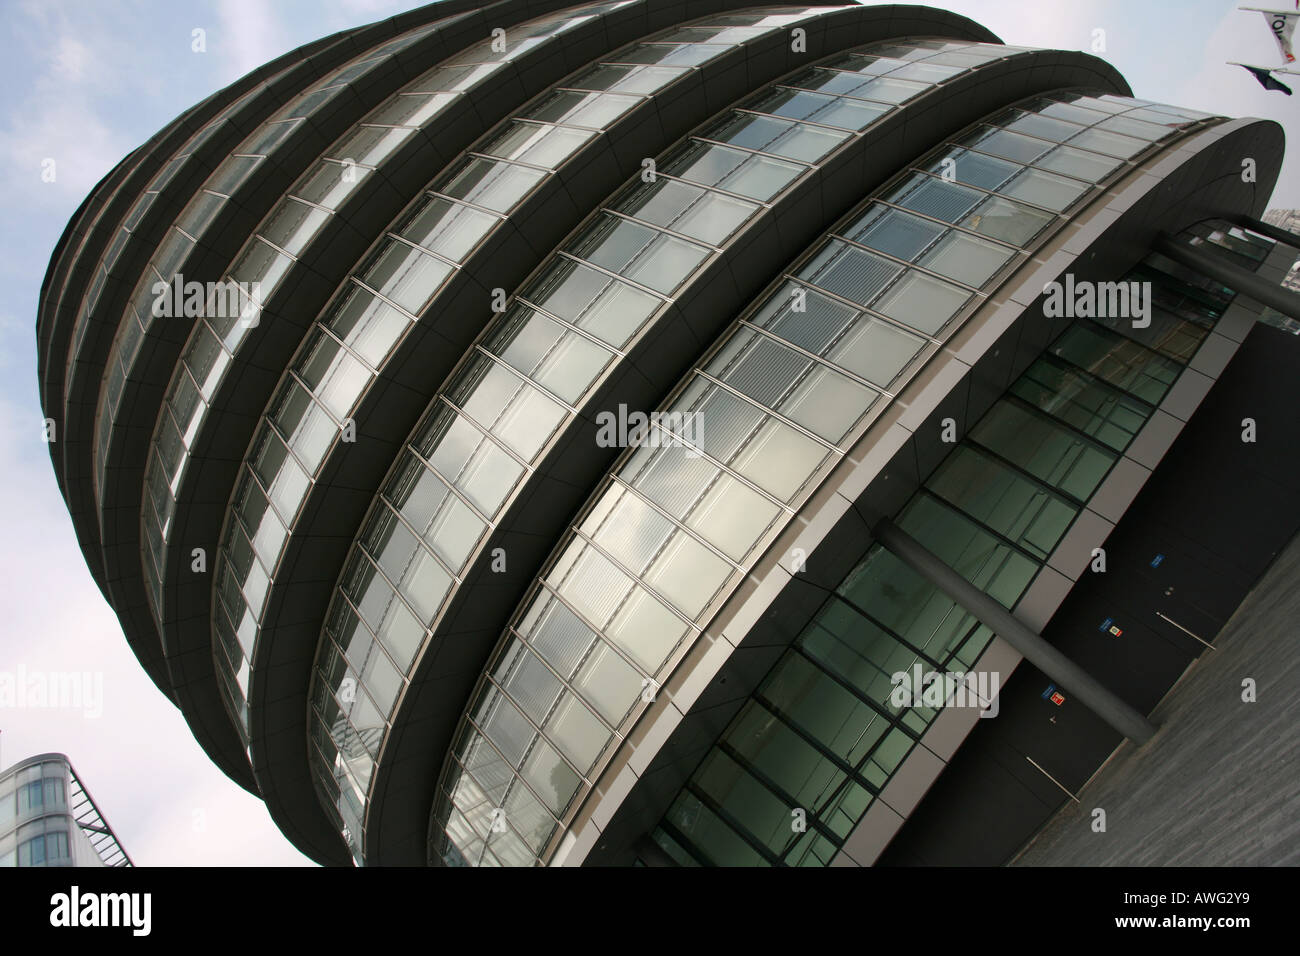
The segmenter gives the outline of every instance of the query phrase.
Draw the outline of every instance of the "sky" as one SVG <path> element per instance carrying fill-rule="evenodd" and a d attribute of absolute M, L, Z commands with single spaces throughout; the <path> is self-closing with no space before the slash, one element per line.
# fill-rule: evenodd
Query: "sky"
<path fill-rule="evenodd" d="M 6 52 L 0 63 L 0 213 L 0 501 L 6 520 L 0 549 L 0 678 L 80 674 L 81 706 L 0 705 L 0 768 L 47 750 L 66 753 L 136 865 L 311 865 L 278 831 L 261 802 L 225 778 L 195 742 L 179 713 L 144 674 L 85 565 L 51 467 L 37 395 L 34 323 L 39 289 L 52 251 L 73 212 L 98 180 L 125 155 L 188 107 L 266 61 L 316 38 L 409 9 L 414 3 L 380 0 L 0 0 L 0 29 Z M 1092 51 L 1120 69 L 1138 97 L 1225 115 L 1267 118 L 1281 123 L 1293 144 L 1300 143 L 1300 97 L 1267 91 L 1231 60 L 1271 66 L 1280 58 L 1262 15 L 1221 0 L 949 0 L 938 5 L 973 18 L 1013 45 Z M 1293 145 L 1269 207 L 1300 208 L 1300 145 Z M 206 51 L 193 51 L 193 30 L 205 30 Z M 1288 9 L 1295 0 L 1274 0 L 1259 6 Z M 53 182 L 41 175 L 53 159 Z"/>

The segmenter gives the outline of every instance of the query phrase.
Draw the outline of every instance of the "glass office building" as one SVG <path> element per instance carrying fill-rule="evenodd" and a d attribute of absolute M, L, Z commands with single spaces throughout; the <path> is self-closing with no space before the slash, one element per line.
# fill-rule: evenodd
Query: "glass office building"
<path fill-rule="evenodd" d="M 103 818 L 66 756 L 50 753 L 28 758 L 0 772 L 0 867 L 130 867 L 132 862 Z"/>
<path fill-rule="evenodd" d="M 885 523 L 1039 632 L 1069 595 L 1085 554 L 1105 541 L 1254 324 L 1256 303 L 1295 313 L 1273 275 L 1287 245 L 1260 216 L 1284 151 L 1279 127 L 1140 100 L 1110 65 L 1088 54 L 1008 46 L 977 23 L 939 9 L 911 6 L 706 2 L 505 0 L 486 5 L 446 0 L 287 53 L 189 110 L 115 167 L 76 213 L 50 261 L 37 324 L 42 402 L 58 436 L 49 449 L 86 558 L 138 658 L 224 772 L 263 800 L 285 835 L 314 860 L 337 865 L 865 865 L 873 861 L 923 794 L 972 727 L 950 707 L 892 703 L 893 675 L 913 668 L 1014 671 L 1020 659 L 981 612 L 875 539 Z M 1244 149 L 1258 160 L 1258 182 L 1233 182 Z M 1064 313 L 1046 301 L 1050 281 L 1071 289 Z"/>

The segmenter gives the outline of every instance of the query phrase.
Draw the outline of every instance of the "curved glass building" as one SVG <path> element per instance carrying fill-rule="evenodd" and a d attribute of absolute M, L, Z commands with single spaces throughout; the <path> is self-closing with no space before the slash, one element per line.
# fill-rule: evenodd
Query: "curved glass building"
<path fill-rule="evenodd" d="M 183 114 L 109 173 L 73 217 L 48 266 L 37 319 L 41 390 L 56 472 L 87 561 L 142 664 L 225 773 L 262 799 L 287 837 L 319 863 L 470 865 L 869 865 L 892 844 L 1000 692 L 986 684 L 978 707 L 954 706 L 957 692 L 900 701 L 900 675 L 929 671 L 1045 678 L 1063 690 L 1095 768 L 1119 740 L 1149 733 L 1148 711 L 1203 645 L 1184 642 L 1170 660 L 1067 652 L 1050 630 L 1143 491 L 1266 307 L 1296 317 L 1296 297 L 1276 287 L 1289 235 L 1259 222 L 1284 153 L 1280 127 L 1140 100 L 1107 62 L 1082 53 L 1011 47 L 966 18 L 926 6 L 645 0 L 447 0 L 321 40 L 270 63 Z M 1031 834 L 989 829 L 983 859 L 998 863 Z M 1215 617 L 1190 628 L 1212 642 Z"/>
<path fill-rule="evenodd" d="M 66 756 L 62 754 L 46 753 L 26 759 L 0 771 L 0 867 L 131 867 L 133 863 L 106 822 Z"/>

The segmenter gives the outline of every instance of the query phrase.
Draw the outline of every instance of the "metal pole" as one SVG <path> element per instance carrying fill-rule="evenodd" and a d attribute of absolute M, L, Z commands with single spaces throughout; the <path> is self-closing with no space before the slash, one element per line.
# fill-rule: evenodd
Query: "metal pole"
<path fill-rule="evenodd" d="M 1162 234 L 1153 245 L 1154 250 L 1187 267 L 1207 275 L 1237 292 L 1250 297 L 1294 319 L 1300 320 L 1300 296 L 1267 279 L 1211 253 L 1201 246 L 1197 247 Z"/>
<path fill-rule="evenodd" d="M 888 519 L 883 519 L 875 528 L 876 539 L 916 572 L 997 634 L 1059 686 L 1071 693 L 1115 730 L 1139 745 L 1146 743 L 1158 728 L 1138 711 L 1103 685 L 1086 670 L 1012 615 L 1008 610 L 974 585 Z"/>
<path fill-rule="evenodd" d="M 1251 217 L 1243 215 L 1237 217 L 1233 220 L 1236 224 L 1272 240 L 1300 250 L 1300 235 Z"/>

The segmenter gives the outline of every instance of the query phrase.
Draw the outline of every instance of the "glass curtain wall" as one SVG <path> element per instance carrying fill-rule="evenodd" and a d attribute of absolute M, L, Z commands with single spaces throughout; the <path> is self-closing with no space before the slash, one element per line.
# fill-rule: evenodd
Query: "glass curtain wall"
<path fill-rule="evenodd" d="M 987 628 L 880 545 L 874 545 L 834 591 L 759 686 L 674 801 L 651 837 L 681 865 L 825 866 L 938 712 L 931 706 L 898 706 L 891 701 L 895 673 L 969 671 L 993 636 Z M 1153 253 L 1123 280 L 1152 282 L 1156 304 L 1150 329 L 1134 329 L 1129 321 L 1077 320 L 1021 375 L 926 481 L 895 520 L 900 527 L 1004 606 L 1013 607 L 1113 465 L 1128 446 L 1232 298 L 1232 292 Z M 794 811 L 806 813 L 807 831 L 794 832 Z"/>
<path fill-rule="evenodd" d="M 578 796 L 590 788 L 605 755 L 644 706 L 643 690 L 657 687 L 701 630 L 710 610 L 737 583 L 824 476 L 921 364 L 1015 262 L 1104 181 L 1201 115 L 1117 97 L 1064 94 L 1025 100 L 939 148 L 882 190 L 811 251 L 754 310 L 739 320 L 666 405 L 667 413 L 615 469 L 525 602 L 468 710 L 442 782 L 436 820 L 445 830 L 432 851 L 450 862 L 482 862 L 485 849 L 498 842 L 511 845 L 511 858 L 529 859 L 514 842 L 522 839 L 536 859 Z M 837 63 L 870 73 L 877 60 L 852 54 Z M 881 758 L 903 744 L 896 734 L 882 743 Z"/>

